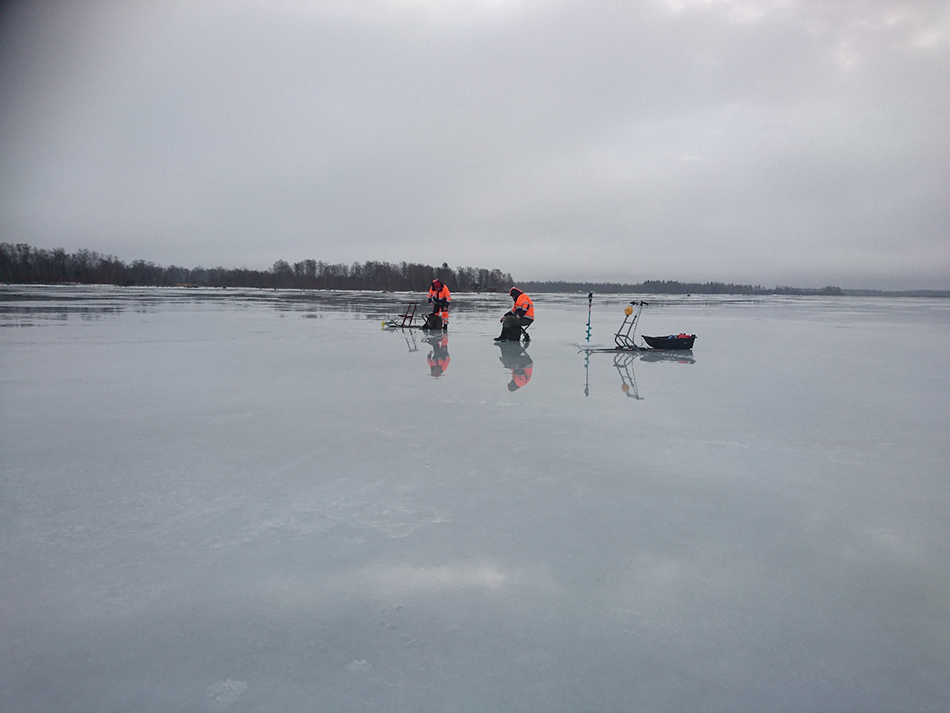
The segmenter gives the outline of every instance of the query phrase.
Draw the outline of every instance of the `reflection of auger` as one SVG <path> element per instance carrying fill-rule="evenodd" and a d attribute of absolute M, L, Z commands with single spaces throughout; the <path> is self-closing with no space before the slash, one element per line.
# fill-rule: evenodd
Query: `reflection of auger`
<path fill-rule="evenodd" d="M 635 342 L 635 329 L 643 307 L 649 303 L 633 301 L 624 310 L 624 320 L 614 337 L 615 342 L 617 349 L 636 351 L 640 349 Z M 635 313 L 633 306 L 637 306 Z"/>
<path fill-rule="evenodd" d="M 590 351 L 585 351 L 585 386 L 584 391 L 585 397 L 589 395 L 589 373 L 590 355 Z"/>

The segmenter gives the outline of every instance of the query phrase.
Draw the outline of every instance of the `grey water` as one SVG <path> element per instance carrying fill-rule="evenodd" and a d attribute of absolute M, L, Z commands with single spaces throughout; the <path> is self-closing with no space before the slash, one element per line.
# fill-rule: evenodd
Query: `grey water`
<path fill-rule="evenodd" d="M 0 710 L 11 713 L 221 711 L 950 711 L 950 301 L 911 298 L 596 296 L 589 311 L 586 295 L 538 295 L 529 346 L 494 344 L 508 296 L 456 294 L 447 335 L 381 328 L 420 294 L 0 286 Z M 577 345 L 611 344 L 628 300 L 647 299 L 638 334 L 696 333 L 693 352 L 674 355 L 584 353 Z"/>

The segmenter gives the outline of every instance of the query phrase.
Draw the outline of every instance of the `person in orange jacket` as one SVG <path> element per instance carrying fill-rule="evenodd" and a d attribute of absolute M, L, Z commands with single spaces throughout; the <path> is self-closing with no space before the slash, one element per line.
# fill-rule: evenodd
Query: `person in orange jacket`
<path fill-rule="evenodd" d="M 428 292 L 428 301 L 432 306 L 432 314 L 437 314 L 441 317 L 442 323 L 442 330 L 447 332 L 448 326 L 449 313 L 448 308 L 451 301 L 451 297 L 449 289 L 439 280 L 434 279 Z"/>
<path fill-rule="evenodd" d="M 520 341 L 522 328 L 531 324 L 534 320 L 534 308 L 532 300 L 518 288 L 512 287 L 509 293 L 514 302 L 513 307 L 501 318 L 502 326 L 501 334 L 494 341 Z"/>

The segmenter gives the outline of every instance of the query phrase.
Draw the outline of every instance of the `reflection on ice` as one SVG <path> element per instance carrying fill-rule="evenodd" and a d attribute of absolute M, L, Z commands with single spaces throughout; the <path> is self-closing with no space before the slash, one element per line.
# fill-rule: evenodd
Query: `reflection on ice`
<path fill-rule="evenodd" d="M 476 589 L 488 592 L 499 591 L 513 583 L 516 578 L 512 571 L 482 562 L 457 562 L 437 565 L 383 564 L 367 567 L 337 571 L 331 576 L 318 576 L 314 573 L 297 573 L 275 572 L 265 579 L 249 583 L 248 594 L 288 610 L 312 610 L 336 602 L 365 598 L 403 600 L 408 597 L 426 594 L 447 593 Z"/>
<path fill-rule="evenodd" d="M 630 353 L 614 354 L 614 365 L 621 379 L 621 391 L 627 396 L 636 400 L 642 400 L 638 391 L 632 363 L 635 357 Z"/>
<path fill-rule="evenodd" d="M 443 376 L 447 370 L 450 362 L 450 357 L 448 349 L 448 336 L 444 333 L 440 335 L 433 335 L 425 338 L 424 341 L 431 347 L 427 358 L 427 362 L 430 369 L 430 375 L 435 378 Z"/>
<path fill-rule="evenodd" d="M 415 566 L 403 565 L 379 568 L 367 571 L 368 578 L 382 594 L 396 594 L 419 591 L 449 591 L 476 588 L 491 590 L 499 589 L 510 579 L 510 575 L 494 566 L 483 564 L 455 564 L 435 566 Z"/>
<path fill-rule="evenodd" d="M 530 382 L 533 372 L 533 362 L 526 349 L 520 342 L 505 341 L 494 343 L 502 351 L 499 358 L 505 369 L 511 370 L 511 377 L 507 385 L 509 391 L 513 392 L 525 386 Z"/>
<path fill-rule="evenodd" d="M 637 350 L 618 349 L 606 350 L 600 352 L 589 349 L 583 349 L 584 360 L 585 380 L 584 392 L 585 396 L 590 396 L 590 376 L 591 360 L 612 359 L 612 364 L 620 377 L 621 383 L 620 389 L 623 394 L 635 400 L 643 400 L 639 393 L 634 366 L 636 360 L 648 363 L 696 364 L 691 351 Z"/>

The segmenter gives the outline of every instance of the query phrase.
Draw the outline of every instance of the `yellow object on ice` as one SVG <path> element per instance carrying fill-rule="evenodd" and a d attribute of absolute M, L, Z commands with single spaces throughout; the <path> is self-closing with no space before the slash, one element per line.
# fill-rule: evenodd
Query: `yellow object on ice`
<path fill-rule="evenodd" d="M 628 305 L 625 309 L 624 312 L 626 316 L 630 316 L 632 314 L 633 310 L 632 306 Z"/>

